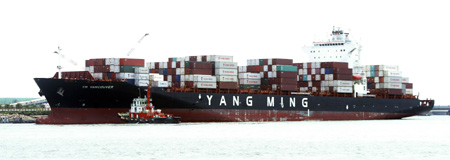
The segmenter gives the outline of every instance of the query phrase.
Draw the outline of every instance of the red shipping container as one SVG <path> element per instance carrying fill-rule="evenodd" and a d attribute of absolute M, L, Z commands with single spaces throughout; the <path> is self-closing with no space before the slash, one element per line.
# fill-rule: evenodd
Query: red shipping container
<path fill-rule="evenodd" d="M 202 56 L 202 59 L 201 57 L 202 62 L 207 62 L 207 56 Z"/>
<path fill-rule="evenodd" d="M 272 84 L 297 84 L 297 79 L 295 78 L 269 78 L 269 83 Z"/>
<path fill-rule="evenodd" d="M 125 65 L 140 66 L 145 66 L 145 60 L 143 59 L 134 59 L 124 58 L 120 58 L 120 65 Z"/>
<path fill-rule="evenodd" d="M 275 58 L 277 59 L 272 59 L 272 65 L 291 65 L 293 64 L 293 60 L 291 59 L 283 59 Z"/>
<path fill-rule="evenodd" d="M 301 81 L 297 83 L 298 87 L 307 87 L 310 85 L 308 83 L 310 82 L 305 81 Z"/>
<path fill-rule="evenodd" d="M 260 71 L 260 70 L 259 66 L 247 66 L 247 72 L 254 73 L 259 73 Z"/>
<path fill-rule="evenodd" d="M 189 62 L 189 68 L 192 69 L 212 69 L 212 63 L 208 62 Z"/>
<path fill-rule="evenodd" d="M 291 77 L 292 78 L 296 78 L 297 74 L 297 72 L 289 72 L 281 71 L 277 71 L 276 74 L 276 78 L 287 78 Z"/>
<path fill-rule="evenodd" d="M 348 63 L 344 62 L 321 62 L 321 68 L 348 68 Z"/>
<path fill-rule="evenodd" d="M 351 75 L 344 74 L 346 75 L 342 74 L 333 74 L 333 80 L 353 80 L 353 76 L 350 74 Z"/>
<path fill-rule="evenodd" d="M 353 74 L 352 71 L 352 69 L 348 68 L 334 68 L 333 71 L 334 74 Z M 374 71 L 377 72 L 374 74 L 378 75 L 378 71 Z"/>
<path fill-rule="evenodd" d="M 367 83 L 375 83 L 374 79 L 376 78 L 374 77 L 367 77 Z"/>
<path fill-rule="evenodd" d="M 268 72 L 263 72 L 264 75 L 265 76 L 260 78 L 268 78 Z"/>
<path fill-rule="evenodd" d="M 197 56 L 189 56 L 189 61 L 197 61 Z"/>
<path fill-rule="evenodd" d="M 167 69 L 167 74 L 170 75 L 176 75 L 176 69 Z"/>
<path fill-rule="evenodd" d="M 218 87 L 221 89 L 238 89 L 239 87 L 238 82 L 218 82 Z"/>
<path fill-rule="evenodd" d="M 303 69 L 303 63 L 293 63 L 293 66 L 297 66 L 298 69 Z"/>
<path fill-rule="evenodd" d="M 186 69 L 185 72 L 185 74 L 195 74 L 208 75 L 212 75 L 212 69 Z"/>
<path fill-rule="evenodd" d="M 405 88 L 408 89 L 413 89 L 413 83 L 403 83 L 404 86 L 405 84 Z"/>
<path fill-rule="evenodd" d="M 297 91 L 298 89 L 297 85 L 296 84 L 292 85 L 288 84 L 281 84 L 277 86 L 278 89 L 282 91 Z"/>
<path fill-rule="evenodd" d="M 159 62 L 155 62 L 155 69 L 160 69 L 159 65 L 160 67 L 160 63 Z"/>

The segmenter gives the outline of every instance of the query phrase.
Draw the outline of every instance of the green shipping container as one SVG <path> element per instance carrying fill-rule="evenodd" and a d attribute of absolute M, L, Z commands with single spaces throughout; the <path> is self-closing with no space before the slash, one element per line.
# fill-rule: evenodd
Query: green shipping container
<path fill-rule="evenodd" d="M 120 66 L 120 72 L 129 73 L 135 73 L 135 68 L 139 67 L 143 67 L 141 66 Z"/>
<path fill-rule="evenodd" d="M 240 89 L 244 89 L 244 90 L 249 88 L 250 89 L 259 89 L 260 87 L 260 85 L 247 85 L 241 84 L 240 87 Z"/>
<path fill-rule="evenodd" d="M 259 59 L 259 65 L 262 66 L 264 65 L 264 59 Z"/>
<path fill-rule="evenodd" d="M 293 72 L 297 72 L 298 69 L 297 66 L 285 65 L 277 65 L 277 71 Z"/>
<path fill-rule="evenodd" d="M 268 78 L 263 78 L 262 80 L 262 84 L 267 85 L 269 84 L 269 82 Z"/>

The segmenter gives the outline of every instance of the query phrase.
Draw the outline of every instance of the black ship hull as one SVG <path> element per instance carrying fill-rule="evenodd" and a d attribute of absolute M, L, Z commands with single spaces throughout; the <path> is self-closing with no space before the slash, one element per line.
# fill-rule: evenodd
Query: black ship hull
<path fill-rule="evenodd" d="M 219 122 L 264 121 L 290 121 L 313 120 L 356 120 L 379 119 L 395 119 L 427 113 L 433 108 L 433 103 L 424 106 L 420 100 L 414 99 L 355 98 L 351 97 L 337 97 L 293 95 L 251 94 L 221 93 L 177 92 L 171 92 L 163 88 L 151 88 L 151 94 L 154 105 L 166 113 L 182 118 L 184 122 Z M 113 123 L 124 123 L 118 118 L 117 113 L 128 111 L 133 98 L 146 96 L 146 88 L 122 82 L 53 79 L 41 78 L 34 78 L 41 90 L 40 94 L 45 96 L 52 109 L 52 113 L 45 119 L 39 119 L 36 123 L 57 124 Z"/>

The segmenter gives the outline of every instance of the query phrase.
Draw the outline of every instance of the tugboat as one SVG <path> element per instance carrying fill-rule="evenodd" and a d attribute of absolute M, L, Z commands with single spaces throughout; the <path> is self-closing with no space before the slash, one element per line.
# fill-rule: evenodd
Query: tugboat
<path fill-rule="evenodd" d="M 155 109 L 151 102 L 150 95 L 150 84 L 147 91 L 147 98 L 135 98 L 133 99 L 133 103 L 131 104 L 131 108 L 128 113 L 118 113 L 118 114 L 122 121 L 124 121 L 130 123 L 180 123 L 180 117 L 174 117 L 173 115 L 169 114 L 165 114 L 161 112 L 161 109 Z"/>

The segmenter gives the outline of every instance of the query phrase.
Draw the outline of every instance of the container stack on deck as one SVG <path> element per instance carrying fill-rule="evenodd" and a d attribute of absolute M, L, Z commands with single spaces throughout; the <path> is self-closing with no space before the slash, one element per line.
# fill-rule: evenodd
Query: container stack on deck
<path fill-rule="evenodd" d="M 151 62 L 147 63 L 148 68 L 150 73 L 157 73 L 164 75 L 164 79 L 168 81 L 169 87 L 186 88 L 191 88 L 214 89 L 218 88 L 223 89 L 238 89 L 238 78 L 237 63 L 233 61 L 233 56 L 213 55 L 204 55 L 202 56 L 172 57 L 168 59 L 168 62 Z M 165 63 L 167 63 L 167 69 L 162 69 L 160 66 Z"/>
<path fill-rule="evenodd" d="M 90 72 L 95 79 L 110 80 L 114 80 L 118 79 L 126 81 L 131 84 L 135 84 L 135 68 L 144 66 L 144 59 L 140 59 L 118 58 L 101 58 L 99 59 L 90 59 L 85 61 L 85 70 Z"/>
<path fill-rule="evenodd" d="M 352 69 L 348 67 L 348 63 L 338 62 L 315 62 L 313 63 L 299 63 L 293 64 L 299 67 L 298 72 L 298 79 L 297 79 L 300 92 L 324 92 L 351 93 L 353 92 Z"/>
<path fill-rule="evenodd" d="M 293 59 L 287 59 L 271 58 L 269 59 L 251 59 L 247 60 L 247 68 L 245 69 L 241 68 L 241 72 L 246 73 L 259 73 L 261 78 L 261 83 L 260 87 L 262 90 L 283 91 L 297 91 L 297 84 L 296 80 L 297 74 L 297 66 L 293 66 Z M 241 86 L 245 89 L 249 86 Z"/>
<path fill-rule="evenodd" d="M 409 78 L 406 77 L 402 77 L 402 72 L 400 71 L 398 66 L 394 65 L 365 65 L 365 69 L 367 77 L 367 81 L 368 85 L 367 86 L 371 94 L 377 94 L 400 95 L 413 95 L 413 84 L 409 82 Z"/>
<path fill-rule="evenodd" d="M 217 55 L 211 55 L 207 56 L 203 56 L 206 61 L 211 62 L 213 65 L 213 75 L 215 75 L 217 80 L 217 87 L 220 89 L 231 89 L 235 90 L 239 88 L 238 81 L 238 67 L 236 62 L 233 62 L 233 57 L 231 56 Z"/>

